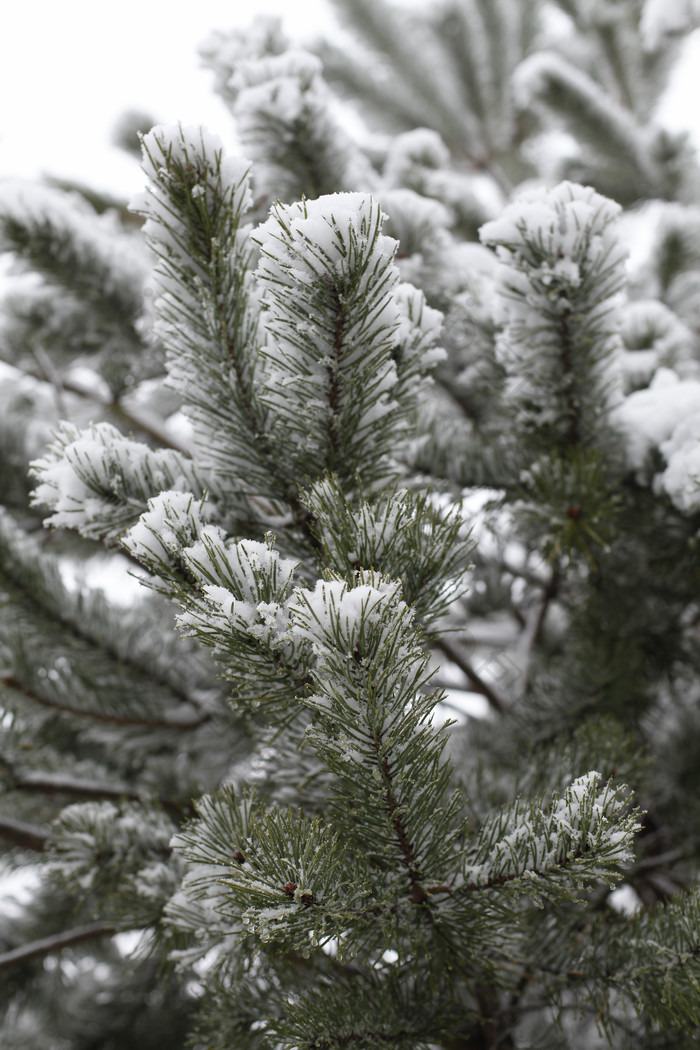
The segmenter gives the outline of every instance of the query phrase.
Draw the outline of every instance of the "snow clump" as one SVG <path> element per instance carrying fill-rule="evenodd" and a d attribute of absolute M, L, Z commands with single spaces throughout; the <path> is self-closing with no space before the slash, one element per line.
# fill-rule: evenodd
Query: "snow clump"
<path fill-rule="evenodd" d="M 318 581 L 314 590 L 298 589 L 296 593 L 296 603 L 290 606 L 294 633 L 311 641 L 317 647 L 335 649 L 342 639 L 343 646 L 349 653 L 366 625 L 377 625 L 387 618 L 388 611 L 398 606 L 410 616 L 408 608 L 399 598 L 402 585 L 398 582 L 370 572 L 360 574 L 359 581 L 355 587 L 349 587 L 344 580 Z"/>

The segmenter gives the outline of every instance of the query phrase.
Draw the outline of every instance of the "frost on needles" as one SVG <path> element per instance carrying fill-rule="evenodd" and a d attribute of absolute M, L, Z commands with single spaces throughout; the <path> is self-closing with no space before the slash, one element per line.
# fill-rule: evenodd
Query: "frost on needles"
<path fill-rule="evenodd" d="M 72 527 L 89 537 L 111 537 L 148 572 L 150 586 L 178 603 L 178 630 L 210 650 L 227 685 L 240 741 L 250 750 L 177 826 L 151 807 L 146 824 L 154 835 L 133 854 L 123 846 L 134 812 L 122 803 L 75 804 L 54 824 L 55 874 L 67 887 L 91 889 L 90 851 L 110 851 L 109 877 L 100 883 L 101 908 L 120 929 L 155 920 L 172 962 L 186 975 L 193 965 L 204 988 L 200 1025 L 207 1045 L 303 1047 L 454 1045 L 455 1031 L 480 1023 L 485 988 L 510 987 L 544 928 L 559 933 L 561 950 L 572 955 L 590 894 L 619 880 L 632 860 L 641 817 L 626 787 L 582 765 L 561 769 L 563 788 L 495 799 L 479 814 L 471 807 L 444 717 L 427 646 L 450 649 L 451 617 L 474 546 L 461 506 L 415 491 L 410 446 L 431 370 L 439 360 L 440 315 L 413 286 L 401 283 L 381 206 L 367 193 L 351 192 L 272 206 L 269 218 L 255 229 L 244 223 L 251 201 L 249 164 L 225 156 L 219 140 L 201 128 L 155 128 L 143 141 L 148 190 L 136 200 L 155 259 L 157 332 L 165 348 L 169 381 L 183 401 L 195 435 L 193 456 L 149 449 L 101 423 L 82 433 L 66 423 L 46 454 L 35 462 L 36 500 L 50 508 L 52 524 Z M 617 209 L 593 191 L 569 184 L 519 202 L 483 232 L 485 241 L 500 244 L 503 333 L 518 350 L 512 368 L 532 383 L 522 401 L 525 439 L 542 447 L 542 427 L 567 454 L 597 421 L 593 410 L 616 348 L 610 304 L 620 288 L 621 255 L 611 227 Z M 606 1020 L 609 1001 L 636 1004 L 635 962 L 616 971 L 615 990 L 593 964 L 579 975 L 580 998 L 602 996 Z M 559 386 L 556 332 L 566 326 L 573 363 Z M 535 961 L 530 974 L 554 1010 L 561 989 Z M 538 399 L 550 393 L 560 412 L 545 420 Z M 541 351 L 533 372 L 533 336 Z"/>

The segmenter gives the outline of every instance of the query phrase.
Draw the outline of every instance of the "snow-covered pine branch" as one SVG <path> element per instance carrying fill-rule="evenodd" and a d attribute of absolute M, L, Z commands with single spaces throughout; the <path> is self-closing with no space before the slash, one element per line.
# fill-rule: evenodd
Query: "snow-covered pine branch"
<path fill-rule="evenodd" d="M 262 251 L 257 273 L 262 289 L 269 343 L 265 350 L 267 373 L 263 399 L 278 430 L 277 440 L 284 434 L 295 476 L 315 478 L 327 470 L 338 473 L 343 485 L 351 485 L 354 472 L 359 469 L 368 485 L 377 485 L 398 473 L 393 457 L 411 406 L 406 397 L 397 401 L 400 366 L 410 354 L 418 326 L 424 326 L 433 340 L 436 334 L 435 311 L 401 309 L 398 293 L 398 273 L 393 263 L 397 243 L 381 234 L 382 211 L 367 194 L 342 194 L 273 208 L 271 218 L 253 234 Z"/>
<path fill-rule="evenodd" d="M 45 522 L 55 527 L 73 528 L 82 535 L 92 539 L 116 538 L 143 513 L 151 494 L 165 489 L 186 488 L 201 494 L 204 486 L 191 460 L 174 450 L 151 450 L 145 444 L 127 439 L 114 427 L 106 423 L 96 424 L 84 432 L 70 422 L 63 422 L 46 454 L 32 464 L 33 475 L 38 481 L 33 497 L 36 505 L 49 507 L 52 512 Z"/>
<path fill-rule="evenodd" d="M 59 373 L 81 353 L 94 362 L 114 398 L 121 396 L 143 377 L 161 370 L 145 326 L 146 302 L 144 292 L 149 263 L 141 241 L 121 229 L 112 214 L 98 216 L 85 200 L 45 187 L 5 181 L 0 192 L 0 251 L 11 252 L 22 268 L 40 278 L 41 284 L 18 285 L 11 298 L 3 324 L 12 359 L 24 364 L 29 358 L 43 372 L 44 355 L 50 353 L 52 363 Z"/>
<path fill-rule="evenodd" d="M 216 73 L 216 89 L 230 108 L 243 146 L 256 168 L 256 208 L 263 202 L 266 211 L 272 200 L 292 201 L 302 197 L 313 198 L 340 190 L 371 189 L 378 179 L 370 164 L 340 125 L 334 112 L 335 102 L 323 79 L 321 62 L 315 55 L 291 46 L 282 32 L 280 19 L 258 16 L 247 30 L 213 34 L 199 50 L 205 62 Z"/>
<path fill-rule="evenodd" d="M 169 381 L 187 406 L 203 468 L 231 482 L 240 480 L 244 463 L 247 489 L 268 494 L 271 483 L 270 451 L 265 441 L 265 418 L 255 395 L 258 311 L 251 299 L 250 270 L 251 247 L 243 221 L 251 202 L 248 161 L 224 157 L 221 141 L 201 127 L 154 128 L 143 140 L 144 166 L 149 179 L 148 190 L 134 199 L 132 206 L 146 216 L 145 236 L 156 256 L 155 328 L 166 346 Z"/>
<path fill-rule="evenodd" d="M 401 580 L 403 597 L 415 610 L 424 626 L 433 626 L 466 586 L 465 573 L 472 547 L 462 513 L 456 508 L 444 510 L 426 494 L 415 493 L 405 489 L 390 490 L 373 502 L 363 498 L 360 484 L 357 504 L 347 498 L 337 478 L 325 477 L 304 494 L 303 501 L 313 515 L 313 529 L 322 545 L 324 567 L 344 577 L 350 586 L 357 568 L 373 569 L 378 567 L 390 577 Z"/>
<path fill-rule="evenodd" d="M 619 212 L 618 206 L 587 188 L 564 182 L 552 190 L 534 190 L 521 196 L 505 209 L 500 218 L 486 224 L 479 233 L 484 243 L 496 246 L 501 264 L 497 275 L 497 311 L 504 330 L 500 351 L 526 425 L 545 434 L 547 442 L 555 442 L 563 448 L 588 445 L 604 437 L 600 430 L 615 396 L 612 358 L 618 347 L 616 299 L 624 285 L 626 253 L 615 235 L 614 224 Z"/>
<path fill-rule="evenodd" d="M 208 53 L 255 163 L 226 157 L 218 138 L 200 127 L 157 128 L 143 138 L 149 187 L 137 200 L 156 259 L 155 334 L 133 300 L 145 275 L 139 221 L 122 226 L 47 194 L 45 222 L 16 199 L 16 250 L 29 270 L 7 307 L 0 356 L 31 373 L 3 392 L 1 500 L 14 511 L 0 514 L 0 863 L 27 884 L 27 903 L 0 909 L 0 1043 L 103 1046 L 268 1050 L 545 1048 L 696 1046 L 700 960 L 696 881 L 700 852 L 698 670 L 698 214 L 684 204 L 651 204 L 624 215 L 603 193 L 617 186 L 624 206 L 650 187 L 671 197 L 696 196 L 697 168 L 679 137 L 649 124 L 681 33 L 693 14 L 635 0 L 460 0 L 423 14 L 372 0 L 339 0 L 372 59 L 329 50 L 337 74 L 399 139 L 373 139 L 371 168 L 338 132 L 317 59 L 292 49 L 272 23 L 215 38 Z M 150 592 L 123 608 L 87 588 L 115 540 L 149 573 Z M 29 456 L 39 457 L 39 492 L 58 523 L 106 542 L 59 534 L 23 535 L 39 525 L 16 478 Z M 553 106 L 519 107 L 519 85 L 554 66 L 539 51 L 555 52 L 565 91 Z M 190 422 L 184 454 L 167 447 L 182 401 Z M 510 186 L 527 180 L 530 191 L 501 211 Z M 46 435 L 58 413 L 68 420 L 47 451 Z M 587 177 L 551 188 L 564 169 Z M 563 158 L 561 127 L 579 138 Z M 447 704 L 460 723 L 443 724 Z"/>

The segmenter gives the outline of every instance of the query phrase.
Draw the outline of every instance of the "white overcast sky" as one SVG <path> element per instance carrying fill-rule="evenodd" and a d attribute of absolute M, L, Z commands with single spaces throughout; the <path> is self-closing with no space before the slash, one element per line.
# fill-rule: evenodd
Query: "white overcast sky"
<path fill-rule="evenodd" d="M 201 67 L 196 48 L 212 30 L 246 25 L 258 13 L 282 14 L 290 32 L 301 40 L 334 31 L 335 21 L 327 0 L 187 0 L 122 0 L 114 5 L 87 0 L 30 0 L 23 4 L 7 0 L 0 39 L 0 178 L 48 174 L 73 178 L 102 189 L 128 196 L 144 182 L 136 163 L 110 144 L 111 129 L 121 113 L 130 108 L 147 110 L 161 122 L 204 123 L 230 143 L 233 134 L 230 117 L 211 89 L 212 75 Z M 695 104 L 700 76 L 700 40 L 696 34 L 676 75 L 674 87 L 662 110 L 665 123 L 675 128 L 688 128 L 700 145 L 700 108 Z M 400 0 L 405 6 L 424 6 L 429 0 Z"/>
<path fill-rule="evenodd" d="M 212 74 L 201 68 L 197 48 L 212 30 L 247 25 L 256 14 L 281 14 L 293 35 L 308 38 L 333 29 L 334 19 L 326 0 L 174 0 L 123 0 L 111 5 L 88 0 L 29 0 L 25 4 L 8 1 L 3 12 L 3 29 L 0 38 L 0 176 L 34 176 L 42 172 L 76 178 L 101 188 L 128 193 L 143 183 L 136 164 L 110 145 L 111 130 L 120 113 L 132 107 L 150 112 L 163 124 L 178 121 L 207 124 L 226 139 L 231 137 L 231 120 L 212 91 Z"/>

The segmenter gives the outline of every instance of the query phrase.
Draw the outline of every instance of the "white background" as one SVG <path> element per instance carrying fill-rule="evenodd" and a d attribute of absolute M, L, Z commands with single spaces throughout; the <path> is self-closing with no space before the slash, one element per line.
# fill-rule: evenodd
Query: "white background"
<path fill-rule="evenodd" d="M 324 0 L 187 0 L 122 0 L 114 5 L 87 0 L 36 0 L 21 4 L 8 1 L 3 12 L 3 29 L 0 38 L 0 177 L 35 176 L 42 172 L 73 177 L 102 189 L 128 193 L 143 183 L 136 164 L 109 143 L 116 118 L 128 108 L 150 111 L 159 123 L 205 123 L 227 140 L 231 138 L 231 121 L 222 103 L 212 93 L 212 74 L 201 68 L 197 48 L 212 30 L 247 25 L 256 14 L 281 14 L 291 32 L 307 39 L 333 30 L 333 17 Z"/>
<path fill-rule="evenodd" d="M 23 4 L 9 0 L 4 5 L 0 43 L 0 178 L 49 174 L 72 178 L 101 189 L 128 196 L 143 184 L 138 165 L 110 144 L 111 131 L 119 115 L 129 108 L 147 110 L 161 123 L 205 123 L 229 144 L 233 141 L 232 123 L 222 103 L 212 94 L 212 74 L 200 67 L 197 48 L 212 30 L 247 25 L 256 14 L 281 14 L 289 34 L 302 41 L 337 33 L 337 24 L 328 0 L 165 0 L 125 0 L 108 5 L 89 0 L 28 0 Z M 700 108 L 696 103 L 700 61 L 700 39 L 693 38 L 669 96 L 662 108 L 663 122 L 675 128 L 688 128 L 700 144 Z M 424 6 L 431 0 L 400 0 L 402 6 Z"/>

